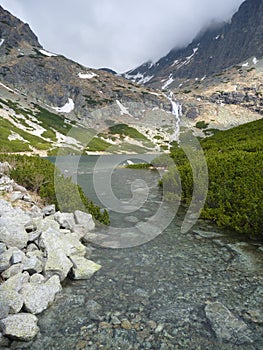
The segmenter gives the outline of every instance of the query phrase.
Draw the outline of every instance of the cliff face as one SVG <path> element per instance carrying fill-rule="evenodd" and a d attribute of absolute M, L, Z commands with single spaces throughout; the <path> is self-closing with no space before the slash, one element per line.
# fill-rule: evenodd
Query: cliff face
<path fill-rule="evenodd" d="M 175 49 L 171 50 L 167 55 L 162 58 L 154 65 L 145 64 L 127 73 L 126 76 L 132 80 L 137 81 L 139 80 L 147 82 L 145 84 L 150 86 L 166 88 L 168 86 L 173 86 L 173 81 L 177 79 L 200 78 L 220 72 L 224 69 L 237 64 L 252 57 L 259 58 L 263 57 L 263 0 L 246 0 L 240 7 L 238 11 L 232 18 L 231 23 L 225 23 L 209 29 L 201 34 L 189 45 L 185 48 L 179 50 Z"/>

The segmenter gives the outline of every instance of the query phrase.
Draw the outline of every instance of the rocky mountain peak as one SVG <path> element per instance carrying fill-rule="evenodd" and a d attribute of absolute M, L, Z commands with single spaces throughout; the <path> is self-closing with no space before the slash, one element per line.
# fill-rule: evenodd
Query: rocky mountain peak
<path fill-rule="evenodd" d="M 19 50 L 22 48 L 39 47 L 39 48 L 43 47 L 39 44 L 38 39 L 31 29 L 28 24 L 24 23 L 20 20 L 4 9 L 0 5 L 0 36 L 1 44 L 0 51 L 1 57 L 4 53 L 6 56 L 12 49 Z"/>
<path fill-rule="evenodd" d="M 169 86 L 171 88 L 179 85 L 178 79 L 200 79 L 222 71 L 224 69 L 228 68 L 252 57 L 259 58 L 263 58 L 263 19 L 262 15 L 263 11 L 263 0 L 247 0 L 241 4 L 239 9 L 232 18 L 230 23 L 222 23 L 221 25 L 213 26 L 204 31 L 195 38 L 192 43 L 182 49 L 172 49 L 168 54 L 152 65 L 146 63 L 128 72 L 125 77 L 142 84 L 165 89 Z M 172 83 L 177 80 L 176 85 Z"/>

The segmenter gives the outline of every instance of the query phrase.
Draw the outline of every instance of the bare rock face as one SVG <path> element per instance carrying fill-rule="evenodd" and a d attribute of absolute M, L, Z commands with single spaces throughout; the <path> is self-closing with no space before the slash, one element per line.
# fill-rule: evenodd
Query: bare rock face
<path fill-rule="evenodd" d="M 37 323 L 38 320 L 36 316 L 26 313 L 22 313 L 15 315 L 10 315 L 0 321 L 0 327 L 3 334 L 11 339 L 19 340 L 24 341 L 29 341 L 33 339 L 37 334 L 39 330 Z"/>

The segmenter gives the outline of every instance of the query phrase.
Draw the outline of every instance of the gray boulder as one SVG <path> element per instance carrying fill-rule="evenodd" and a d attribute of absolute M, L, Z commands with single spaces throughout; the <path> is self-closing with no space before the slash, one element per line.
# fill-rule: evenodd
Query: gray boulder
<path fill-rule="evenodd" d="M 25 248 L 28 240 L 28 235 L 23 226 L 18 224 L 16 227 L 13 221 L 12 225 L 9 225 L 10 221 L 10 219 L 4 218 L 0 218 L 0 226 L 1 224 L 0 231 L 0 241 L 4 243 L 9 247 L 17 247 L 21 249 Z"/>
<path fill-rule="evenodd" d="M 52 216 L 48 216 L 43 219 L 36 219 L 37 229 L 37 230 L 41 232 L 45 231 L 49 229 L 59 230 L 59 225 L 54 219 Z"/>
<path fill-rule="evenodd" d="M 35 273 L 41 273 L 43 270 L 43 264 L 42 257 L 42 253 L 38 251 L 33 251 L 35 252 L 31 252 L 27 253 L 26 258 L 26 259 L 23 266 L 23 270 L 28 272 L 31 275 Z M 38 254 L 35 254 L 36 253 Z"/>
<path fill-rule="evenodd" d="M 18 191 L 24 193 L 22 194 L 27 194 L 27 192 L 26 188 L 22 186 L 17 184 L 18 183 L 13 183 L 13 191 Z"/>
<path fill-rule="evenodd" d="M 24 306 L 27 311 L 33 314 L 39 314 L 50 306 L 53 302 L 57 293 L 62 289 L 60 284 L 60 280 L 58 276 L 54 276 L 44 283 L 28 283 L 24 285 L 21 291 L 24 301 Z"/>
<path fill-rule="evenodd" d="M 13 210 L 13 209 L 12 205 L 8 202 L 2 199 L 0 199 L 0 216 L 2 216 L 7 213 L 8 213 Z"/>
<path fill-rule="evenodd" d="M 0 191 L 12 192 L 13 190 L 13 185 L 14 181 L 9 178 L 8 176 L 4 175 L 0 177 Z"/>
<path fill-rule="evenodd" d="M 23 193 L 19 191 L 13 191 L 10 198 L 11 202 L 16 202 L 14 201 L 21 200 L 23 197 Z"/>
<path fill-rule="evenodd" d="M 23 251 L 16 249 L 18 250 L 14 250 L 13 252 L 10 260 L 12 264 L 15 264 L 24 262 L 25 258 L 25 253 Z"/>
<path fill-rule="evenodd" d="M 47 256 L 47 260 L 44 268 L 45 276 L 49 277 L 55 274 L 59 275 L 61 281 L 63 281 L 67 276 L 70 270 L 73 265 L 66 255 L 62 237 L 67 237 L 58 231 L 49 228 L 48 230 L 42 233 L 40 241 L 40 246 L 44 248 L 46 252 Z"/>
<path fill-rule="evenodd" d="M 73 266 L 72 270 L 73 278 L 77 280 L 84 279 L 88 279 L 92 277 L 94 273 L 98 271 L 101 267 L 101 265 L 97 264 L 94 262 L 84 258 L 85 257 L 73 256 L 69 258 L 73 261 Z"/>
<path fill-rule="evenodd" d="M 72 213 L 65 213 L 57 212 L 56 214 L 55 212 L 54 219 L 59 223 L 60 227 L 60 228 L 64 229 L 73 230 L 73 228 L 75 224 L 74 214 Z"/>
<path fill-rule="evenodd" d="M 206 305 L 205 310 L 206 315 L 217 337 L 221 341 L 228 341 L 237 344 L 250 343 L 253 341 L 249 337 L 249 332 L 246 324 L 241 320 L 235 317 L 224 305 L 219 302 L 213 302 L 215 303 L 210 303 Z"/>
<path fill-rule="evenodd" d="M 76 224 L 78 224 L 82 225 L 87 228 L 87 230 L 91 231 L 92 230 L 95 228 L 95 224 L 93 220 L 92 215 L 81 211 L 80 210 L 76 210 L 74 213 L 74 217 L 75 217 Z"/>
<path fill-rule="evenodd" d="M 14 209 L 10 211 L 9 210 L 8 215 L 4 215 L 0 217 L 0 241 L 4 242 L 8 246 L 17 247 L 21 249 L 25 247 L 27 243 L 28 239 L 28 235 L 24 227 L 26 223 L 30 221 L 30 216 L 26 214 L 23 210 L 19 209 Z"/>
<path fill-rule="evenodd" d="M 9 312 L 15 314 L 21 311 L 21 310 L 23 306 L 23 296 L 16 291 L 12 290 L 8 289 L 10 290 L 0 290 L 0 302 L 2 302 L 4 304 L 8 305 L 9 309 Z"/>
<path fill-rule="evenodd" d="M 5 300 L 0 300 L 0 320 L 7 317 L 9 313 L 10 308 L 8 302 Z"/>
<path fill-rule="evenodd" d="M 15 275 L 19 273 L 23 273 L 22 272 L 24 268 L 23 264 L 19 263 L 19 264 L 12 265 L 6 270 L 1 274 L 4 279 L 8 279 Z"/>
<path fill-rule="evenodd" d="M 20 263 L 24 259 L 20 258 L 17 260 L 13 258 L 13 256 L 16 252 L 18 254 L 19 258 L 21 253 L 25 258 L 25 254 L 17 248 L 15 247 L 11 247 L 0 255 L 0 272 L 2 272 L 9 268 L 11 264 L 15 263 Z"/>
<path fill-rule="evenodd" d="M 56 210 L 55 205 L 49 205 L 45 207 L 42 210 L 43 215 L 45 216 L 49 216 L 55 214 Z"/>
<path fill-rule="evenodd" d="M 4 253 L 5 251 L 6 253 L 7 248 L 5 244 L 4 243 L 0 243 L 0 255 Z"/>
<path fill-rule="evenodd" d="M 28 272 L 22 272 L 24 273 L 19 273 L 11 277 L 3 283 L 0 286 L 0 292 L 3 291 L 15 291 L 19 292 L 22 289 L 23 285 L 29 281 L 29 276 Z"/>
<path fill-rule="evenodd" d="M 73 228 L 73 232 L 77 234 L 79 238 L 80 239 L 84 238 L 86 234 L 90 233 L 89 232 L 88 228 L 83 225 L 77 224 L 75 224 Z"/>
<path fill-rule="evenodd" d="M 0 231 L 0 241 L 6 244 L 7 246 L 12 247 L 17 247 L 21 249 L 25 247 L 26 247 L 28 239 L 28 235 L 23 226 L 19 225 L 15 226 L 14 224 L 10 225 L 8 225 L 8 220 L 4 219 L 6 220 L 0 218 L 0 226 L 1 224 Z"/>
<path fill-rule="evenodd" d="M 79 240 L 79 236 L 75 233 L 69 233 L 71 234 L 64 235 L 60 235 L 60 239 L 63 250 L 68 257 L 71 256 L 77 255 L 78 256 L 84 256 L 86 253 L 86 248 Z"/>
<path fill-rule="evenodd" d="M 41 274 L 32 274 L 34 275 L 30 276 L 30 283 L 36 284 L 37 283 L 44 283 L 45 279 L 45 277 Z"/>
<path fill-rule="evenodd" d="M 38 320 L 36 316 L 31 314 L 25 313 L 21 313 L 16 315 L 10 315 L 0 321 L 0 327 L 4 335 L 12 339 L 23 341 L 29 341 L 33 339 L 37 334 L 39 330 L 37 323 Z"/>

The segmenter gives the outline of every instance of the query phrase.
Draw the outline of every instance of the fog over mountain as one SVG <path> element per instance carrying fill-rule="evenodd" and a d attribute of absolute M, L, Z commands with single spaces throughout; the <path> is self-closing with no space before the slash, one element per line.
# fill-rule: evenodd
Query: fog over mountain
<path fill-rule="evenodd" d="M 228 21 L 244 0 L 162 0 L 142 1 L 136 0 L 132 2 L 125 0 L 77 0 L 73 2 L 68 0 L 51 0 L 41 1 L 29 0 L 25 1 L 17 0 L 0 0 L 1 5 L 24 21 L 29 23 L 34 32 L 38 35 L 40 41 L 48 50 L 60 53 L 87 66 L 96 68 L 108 67 L 120 72 L 126 71 L 149 59 L 156 60 L 165 54 L 173 47 L 181 47 L 188 44 L 197 34 L 203 28 L 214 22 Z"/>

